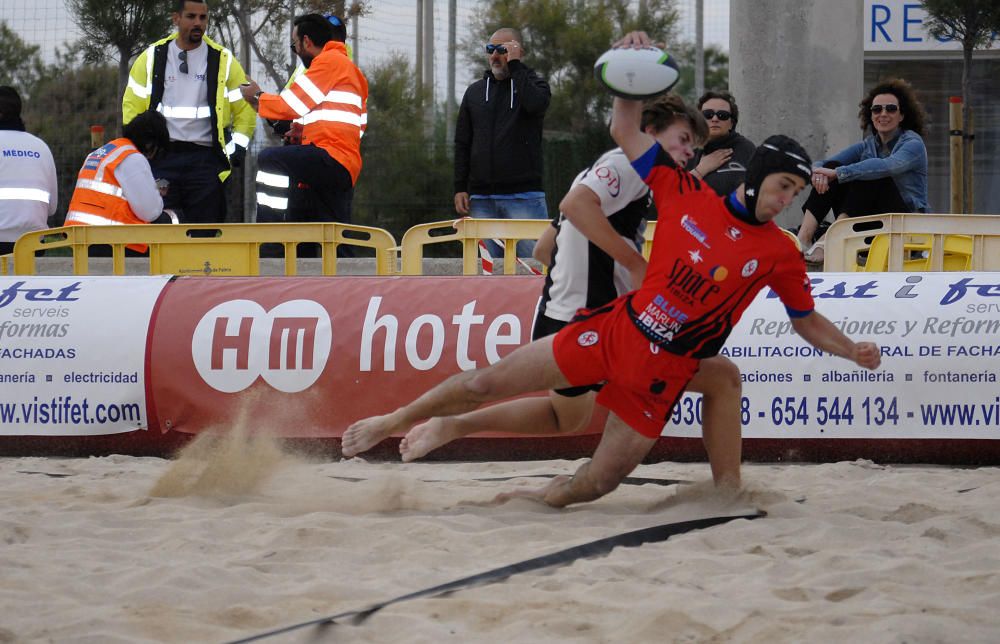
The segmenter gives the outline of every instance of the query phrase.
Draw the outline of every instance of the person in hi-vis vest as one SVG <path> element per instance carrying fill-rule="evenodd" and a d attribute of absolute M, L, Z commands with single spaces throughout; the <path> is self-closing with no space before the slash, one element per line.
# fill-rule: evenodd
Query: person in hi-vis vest
<path fill-rule="evenodd" d="M 264 93 L 252 80 L 242 88 L 244 97 L 267 119 L 302 119 L 302 144 L 268 148 L 258 155 L 257 222 L 284 222 L 327 221 L 350 223 L 350 195 L 361 168 L 360 140 L 367 125 L 368 82 L 347 54 L 343 28 L 338 32 L 326 17 L 318 14 L 308 14 L 295 19 L 292 34 L 293 45 L 307 70 L 278 95 Z M 293 187 L 308 186 L 308 190 L 289 190 Z"/>
<path fill-rule="evenodd" d="M 154 178 L 149 160 L 166 156 L 170 141 L 165 118 L 159 112 L 147 111 L 137 116 L 123 127 L 123 137 L 111 141 L 89 153 L 81 168 L 64 225 L 121 225 L 150 223 L 175 219 L 170 213 L 164 214 L 161 190 Z M 143 244 L 131 244 L 126 247 L 138 254 L 146 252 L 147 246 Z"/>
<path fill-rule="evenodd" d="M 208 4 L 202 0 L 174 0 L 173 22 L 177 29 L 175 33 L 152 44 L 138 56 L 132 67 L 123 99 L 123 123 L 127 123 L 137 114 L 150 109 L 160 112 L 166 117 L 171 140 L 169 157 L 153 162 L 154 176 L 170 181 L 170 187 L 165 199 L 167 207 L 180 210 L 183 223 L 220 223 L 225 221 L 227 208 L 223 186 L 233 167 L 241 165 L 256 125 L 254 110 L 244 100 L 238 88 L 246 79 L 244 71 L 232 52 L 205 36 L 208 20 Z"/>

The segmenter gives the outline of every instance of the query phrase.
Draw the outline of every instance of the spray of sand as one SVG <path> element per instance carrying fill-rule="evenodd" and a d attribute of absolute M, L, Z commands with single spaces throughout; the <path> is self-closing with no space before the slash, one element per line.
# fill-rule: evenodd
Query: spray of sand
<path fill-rule="evenodd" d="M 252 396 L 248 396 L 235 421 L 231 426 L 218 426 L 202 432 L 189 444 L 180 451 L 168 469 L 155 483 L 149 494 L 154 497 L 173 497 L 196 496 L 215 498 L 240 496 L 255 493 L 282 467 L 302 461 L 298 457 L 283 449 L 278 440 L 271 435 L 257 410 Z"/>

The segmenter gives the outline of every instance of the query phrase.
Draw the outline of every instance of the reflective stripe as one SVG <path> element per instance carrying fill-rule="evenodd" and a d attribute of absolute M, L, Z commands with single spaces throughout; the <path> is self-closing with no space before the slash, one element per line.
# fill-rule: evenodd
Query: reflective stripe
<path fill-rule="evenodd" d="M 30 188 L 0 188 L 0 200 L 24 200 L 37 201 L 49 204 L 51 195 L 45 190 Z"/>
<path fill-rule="evenodd" d="M 76 183 L 76 187 L 90 190 L 117 197 L 123 197 L 123 192 L 120 187 L 105 182 L 91 179 L 78 179 Z"/>
<path fill-rule="evenodd" d="M 288 188 L 290 184 L 289 176 L 270 173 L 260 170 L 257 171 L 256 178 L 257 182 L 271 187 L 280 188 Z"/>
<path fill-rule="evenodd" d="M 367 123 L 367 112 L 365 112 L 361 114 L 361 121 L 363 125 L 366 125 Z"/>
<path fill-rule="evenodd" d="M 137 152 L 137 149 L 132 145 L 124 145 L 117 148 L 101 160 L 100 164 L 95 174 L 95 179 L 103 182 L 106 166 L 123 154 L 127 152 Z"/>
<path fill-rule="evenodd" d="M 239 146 L 246 148 L 249 144 L 250 140 L 248 136 L 242 133 L 238 132 L 234 132 L 232 135 L 232 142 Z"/>
<path fill-rule="evenodd" d="M 67 211 L 66 221 L 75 221 L 89 225 L 124 225 L 124 222 L 118 221 L 98 215 L 76 211 Z"/>
<path fill-rule="evenodd" d="M 360 108 L 362 107 L 362 100 L 360 95 L 352 92 L 338 91 L 335 90 L 328 93 L 325 98 L 326 100 L 331 102 L 347 104 Z"/>
<path fill-rule="evenodd" d="M 309 112 L 309 108 L 290 90 L 286 89 L 279 94 L 280 98 L 301 117 Z"/>
<path fill-rule="evenodd" d="M 352 125 L 360 127 L 363 123 L 362 116 L 357 114 L 341 110 L 317 110 L 306 114 L 303 118 L 303 123 L 307 125 L 322 121 L 338 122 Z"/>
<path fill-rule="evenodd" d="M 270 207 L 276 210 L 286 210 L 287 208 L 288 199 L 286 198 L 272 196 L 265 193 L 257 193 L 257 200 L 258 204 Z"/>
<path fill-rule="evenodd" d="M 228 83 L 230 75 L 232 63 L 234 58 L 231 51 L 227 49 L 223 49 L 226 55 L 226 66 L 224 80 Z M 230 99 L 232 103 L 234 99 Z"/>
<path fill-rule="evenodd" d="M 160 104 L 157 108 L 166 118 L 187 119 L 210 118 L 211 114 L 210 108 L 207 106 L 194 107 L 190 106 L 169 106 Z"/>
<path fill-rule="evenodd" d="M 236 144 L 231 140 L 225 145 L 224 152 L 228 158 L 235 153 L 236 148 Z"/>
<path fill-rule="evenodd" d="M 150 88 L 147 86 L 145 87 L 141 85 L 133 78 L 129 76 L 127 85 L 133 92 L 135 96 L 142 99 L 147 99 L 150 95 Z"/>
<path fill-rule="evenodd" d="M 243 99 L 241 90 L 239 88 L 228 91 L 226 94 L 229 102 L 233 103 Z"/>
<path fill-rule="evenodd" d="M 306 75 L 302 75 L 295 80 L 295 84 L 296 84 L 305 91 L 308 96 L 312 99 L 314 103 L 321 103 L 324 99 L 324 95 L 322 92 Z"/>

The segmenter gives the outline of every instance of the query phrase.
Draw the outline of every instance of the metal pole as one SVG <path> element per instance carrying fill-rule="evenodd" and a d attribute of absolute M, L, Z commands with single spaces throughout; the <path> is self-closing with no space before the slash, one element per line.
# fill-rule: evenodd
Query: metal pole
<path fill-rule="evenodd" d="M 453 141 L 454 133 L 454 119 L 457 112 L 457 105 L 455 96 L 456 86 L 456 48 L 457 0 L 449 0 L 448 47 L 447 78 L 447 95 L 445 103 L 445 125 L 447 142 Z"/>
<path fill-rule="evenodd" d="M 949 100 L 949 141 L 951 174 L 950 179 L 950 212 L 954 214 L 963 213 L 963 188 L 964 184 L 963 169 L 963 135 L 962 112 L 962 97 L 952 96 Z"/>
<path fill-rule="evenodd" d="M 704 48 L 704 0 L 696 0 L 696 26 L 695 77 L 694 90 L 695 88 L 695 100 L 703 94 L 705 90 L 705 71 Z"/>
<path fill-rule="evenodd" d="M 422 96 L 424 87 L 423 78 L 424 44 L 423 28 L 424 0 L 417 0 L 416 11 L 416 48 L 415 69 L 417 97 L 418 103 L 422 103 Z"/>

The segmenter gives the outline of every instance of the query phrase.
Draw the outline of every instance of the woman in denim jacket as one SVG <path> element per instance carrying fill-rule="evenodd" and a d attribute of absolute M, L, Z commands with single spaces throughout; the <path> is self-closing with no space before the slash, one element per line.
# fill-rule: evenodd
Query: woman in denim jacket
<path fill-rule="evenodd" d="M 823 239 L 813 244 L 819 224 L 831 210 L 836 219 L 892 212 L 926 212 L 928 208 L 927 186 L 928 158 L 923 138 L 926 115 L 910 84 L 903 79 L 888 79 L 872 88 L 860 103 L 859 117 L 862 130 L 871 133 L 858 143 L 817 164 L 811 178 L 813 189 L 803 207 L 804 218 L 797 235 L 803 247 L 810 249 L 806 254 L 806 260 L 815 263 L 823 262 Z"/>

